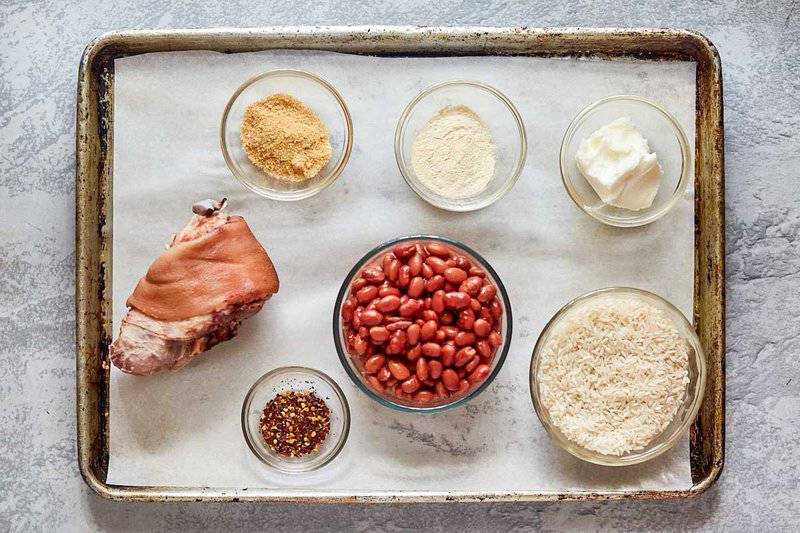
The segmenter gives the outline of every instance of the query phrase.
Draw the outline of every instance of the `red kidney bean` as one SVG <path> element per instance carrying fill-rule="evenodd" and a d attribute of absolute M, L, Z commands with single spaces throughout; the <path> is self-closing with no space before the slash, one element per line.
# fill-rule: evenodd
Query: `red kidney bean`
<path fill-rule="evenodd" d="M 492 325 L 486 319 L 480 318 L 474 321 L 473 330 L 476 335 L 480 337 L 484 337 L 488 336 L 491 331 Z"/>
<path fill-rule="evenodd" d="M 455 337 L 455 342 L 457 346 L 465 346 L 470 345 L 476 342 L 476 338 L 474 334 L 470 332 L 460 331 Z"/>
<path fill-rule="evenodd" d="M 391 332 L 394 332 L 400 330 L 404 330 L 411 326 L 412 322 L 405 320 L 400 319 L 400 320 L 393 321 L 387 324 L 386 329 Z M 387 322 L 401 317 L 390 317 L 386 318 Z"/>
<path fill-rule="evenodd" d="M 417 360 L 415 369 L 416 371 L 416 375 L 420 380 L 425 381 L 429 378 L 429 368 L 426 359 L 423 357 L 421 357 Z"/>
<path fill-rule="evenodd" d="M 426 246 L 428 252 L 433 255 L 440 257 L 449 258 L 452 254 L 449 248 L 444 244 L 436 242 L 429 242 Z"/>
<path fill-rule="evenodd" d="M 489 334 L 488 339 L 488 341 L 491 346 L 496 349 L 500 346 L 502 342 L 501 337 L 499 333 L 495 331 L 493 331 Z"/>
<path fill-rule="evenodd" d="M 434 293 L 440 289 L 445 286 L 445 279 L 443 275 L 436 274 L 431 277 L 425 282 L 425 290 L 430 293 Z"/>
<path fill-rule="evenodd" d="M 422 341 L 427 341 L 434 338 L 437 328 L 437 323 L 433 320 L 429 320 L 423 324 L 420 331 Z"/>
<path fill-rule="evenodd" d="M 368 284 L 368 281 L 362 277 L 358 277 L 352 284 L 352 291 L 357 291 Z"/>
<path fill-rule="evenodd" d="M 387 287 L 381 287 L 379 290 L 379 297 L 394 296 L 400 297 L 401 293 L 399 289 L 395 287 L 389 286 Z"/>
<path fill-rule="evenodd" d="M 406 358 L 411 362 L 416 361 L 421 355 L 421 344 L 417 344 L 406 352 Z"/>
<path fill-rule="evenodd" d="M 468 391 L 470 387 L 470 383 L 469 381 L 465 379 L 461 379 L 459 382 L 459 386 L 458 390 L 462 393 Z"/>
<path fill-rule="evenodd" d="M 396 256 L 404 259 L 409 257 L 416 252 L 416 248 L 415 244 L 411 243 L 403 243 L 394 247 L 393 251 Z"/>
<path fill-rule="evenodd" d="M 452 283 L 446 282 L 443 288 L 444 288 L 445 292 L 457 292 L 458 286 L 458 285 Z"/>
<path fill-rule="evenodd" d="M 421 351 L 422 349 L 422 354 L 428 357 L 435 358 L 440 357 L 441 353 L 441 347 L 439 344 L 431 342 L 427 342 L 422 344 Z"/>
<path fill-rule="evenodd" d="M 481 318 L 487 322 L 491 325 L 495 324 L 494 323 L 494 318 L 491 313 L 490 309 L 487 307 L 482 307 L 479 313 Z"/>
<path fill-rule="evenodd" d="M 491 303 L 489 307 L 492 315 L 496 319 L 494 320 L 499 320 L 501 317 L 503 312 L 502 307 L 498 300 L 495 298 Z"/>
<path fill-rule="evenodd" d="M 400 261 L 395 258 L 390 261 L 388 265 L 384 267 L 385 275 L 389 281 L 394 282 L 398 279 L 399 271 L 401 265 Z"/>
<path fill-rule="evenodd" d="M 453 323 L 454 322 L 454 318 L 451 312 L 445 311 L 439 316 L 439 320 L 441 324 L 445 325 L 449 325 Z"/>
<path fill-rule="evenodd" d="M 445 262 L 448 268 L 452 268 L 456 266 L 456 262 L 454 258 L 450 257 L 452 258 L 447 259 Z"/>
<path fill-rule="evenodd" d="M 480 363 L 480 356 L 476 354 L 467 364 L 464 368 L 466 373 L 471 373 Z"/>
<path fill-rule="evenodd" d="M 461 283 L 459 287 L 459 291 L 466 293 L 472 297 L 476 297 L 480 291 L 483 284 L 483 279 L 479 277 L 475 276 L 471 276 Z"/>
<path fill-rule="evenodd" d="M 418 301 L 409 299 L 406 303 L 402 304 L 399 309 L 399 314 L 403 317 L 413 317 L 420 313 L 422 309 L 421 305 Z"/>
<path fill-rule="evenodd" d="M 390 360 L 387 362 L 387 366 L 393 377 L 398 380 L 404 380 L 409 378 L 410 374 L 409 369 L 402 363 L 398 361 L 394 360 Z"/>
<path fill-rule="evenodd" d="M 418 244 L 415 244 L 416 251 L 421 257 L 422 255 L 423 260 L 428 257 L 429 254 L 425 246 L 421 243 L 416 243 Z"/>
<path fill-rule="evenodd" d="M 457 328 L 453 326 L 444 326 L 439 329 L 444 333 L 446 339 L 455 339 L 459 332 L 458 328 Z"/>
<path fill-rule="evenodd" d="M 443 313 L 445 309 L 445 292 L 442 290 L 437 290 L 432 297 L 431 309 L 436 313 Z"/>
<path fill-rule="evenodd" d="M 457 374 L 453 369 L 448 368 L 448 369 L 443 370 L 441 378 L 443 384 L 445 388 L 449 391 L 454 391 L 458 390 L 459 386 L 459 379 Z"/>
<path fill-rule="evenodd" d="M 385 361 L 385 357 L 381 355 L 374 355 L 368 359 L 364 364 L 364 370 L 368 373 L 377 373 L 384 365 Z"/>
<path fill-rule="evenodd" d="M 425 288 L 425 282 L 423 278 L 419 276 L 412 278 L 409 284 L 407 293 L 410 298 L 418 298 L 424 294 Z"/>
<path fill-rule="evenodd" d="M 390 334 L 386 327 L 380 326 L 375 326 L 369 329 L 369 335 L 373 342 L 378 343 L 382 343 L 389 339 Z"/>
<path fill-rule="evenodd" d="M 456 354 L 455 358 L 454 363 L 456 367 L 461 367 L 465 365 L 476 355 L 476 350 L 473 348 L 468 346 L 459 350 Z"/>
<path fill-rule="evenodd" d="M 380 311 L 384 313 L 391 312 L 396 310 L 400 307 L 401 303 L 399 297 L 395 295 L 388 295 L 380 299 L 376 304 L 376 308 Z"/>
<path fill-rule="evenodd" d="M 352 320 L 355 307 L 355 303 L 349 298 L 343 302 L 342 308 L 341 315 L 343 322 L 348 323 Z"/>
<path fill-rule="evenodd" d="M 452 267 L 445 270 L 444 275 L 447 281 L 454 284 L 459 284 L 467 279 L 467 273 L 463 270 L 456 267 Z"/>
<path fill-rule="evenodd" d="M 474 312 L 480 312 L 481 308 L 483 307 L 479 301 L 475 298 L 471 298 L 470 301 L 470 309 Z"/>
<path fill-rule="evenodd" d="M 437 397 L 443 399 L 447 398 L 450 395 L 448 390 L 446 388 L 441 381 L 437 381 L 435 385 L 435 389 Z"/>
<path fill-rule="evenodd" d="M 447 308 L 458 310 L 462 309 L 468 306 L 470 302 L 470 297 L 466 293 L 458 292 L 449 292 L 444 295 L 444 301 Z"/>
<path fill-rule="evenodd" d="M 391 351 L 396 354 L 402 354 L 406 346 L 406 333 L 402 330 L 398 330 L 393 333 L 389 340 L 389 345 L 387 349 L 391 348 Z"/>
<path fill-rule="evenodd" d="M 405 392 L 402 388 L 402 385 L 403 384 L 399 383 L 395 386 L 394 390 L 394 394 L 397 398 L 404 399 L 409 399 L 410 395 Z"/>
<path fill-rule="evenodd" d="M 480 356 L 485 358 L 491 356 L 494 350 L 489 343 L 485 340 L 479 340 L 476 344 L 476 349 L 480 355 Z"/>
<path fill-rule="evenodd" d="M 429 295 L 422 300 L 423 302 L 423 310 L 426 310 L 431 308 L 431 298 Z"/>
<path fill-rule="evenodd" d="M 438 330 L 437 331 L 434 337 L 435 342 L 440 343 L 442 343 L 447 339 L 446 334 L 442 329 Z"/>
<path fill-rule="evenodd" d="M 378 380 L 383 382 L 386 381 L 391 378 L 391 373 L 386 366 L 382 366 L 377 372 L 376 375 L 378 379 Z"/>
<path fill-rule="evenodd" d="M 490 284 L 487 284 L 482 287 L 477 297 L 478 301 L 484 304 L 489 303 L 495 296 L 497 292 L 496 287 Z"/>
<path fill-rule="evenodd" d="M 430 256 L 425 260 L 425 264 L 428 264 L 436 274 L 443 274 L 448 267 L 447 263 L 442 259 L 438 257 L 434 256 Z"/>
<path fill-rule="evenodd" d="M 424 263 L 423 262 L 421 269 L 421 273 L 422 275 L 426 280 L 430 278 L 434 275 L 433 269 L 428 265 Z"/>
<path fill-rule="evenodd" d="M 468 272 L 470 276 L 476 276 L 481 278 L 485 278 L 486 274 L 483 270 L 477 267 L 471 267 Z"/>
<path fill-rule="evenodd" d="M 419 380 L 415 375 L 406 380 L 401 383 L 402 391 L 409 394 L 416 392 L 420 388 L 420 384 Z"/>
<path fill-rule="evenodd" d="M 444 345 L 441 350 L 441 361 L 443 366 L 448 367 L 452 366 L 454 361 L 456 350 L 455 346 L 451 345 Z"/>
<path fill-rule="evenodd" d="M 412 345 L 416 345 L 419 341 L 421 336 L 421 327 L 416 324 L 410 324 L 406 331 L 407 340 L 408 344 Z"/>
<path fill-rule="evenodd" d="M 454 258 L 456 263 L 457 267 L 467 272 L 472 266 L 471 262 L 466 256 L 459 255 Z"/>
<path fill-rule="evenodd" d="M 434 396 L 432 392 L 424 390 L 417 392 L 414 396 L 415 400 L 422 403 L 427 403 L 433 400 Z"/>
<path fill-rule="evenodd" d="M 368 377 L 367 375 L 367 380 L 371 386 L 375 389 L 379 391 L 383 391 L 383 384 L 379 381 L 377 377 L 373 375 L 369 375 Z"/>
<path fill-rule="evenodd" d="M 407 265 L 409 266 L 410 272 L 412 276 L 418 276 L 421 272 L 423 261 L 423 259 L 421 255 L 417 253 L 411 257 L 408 261 Z"/>
<path fill-rule="evenodd" d="M 368 344 L 361 336 L 356 336 L 353 342 L 353 349 L 357 355 L 364 355 L 367 350 Z"/>
<path fill-rule="evenodd" d="M 396 260 L 396 256 L 391 252 L 385 254 L 382 258 L 381 265 L 385 272 L 390 263 L 394 260 Z"/>
<path fill-rule="evenodd" d="M 443 370 L 443 365 L 441 361 L 437 360 L 432 360 L 427 362 L 428 372 L 431 379 L 435 380 L 439 379 Z"/>
<path fill-rule="evenodd" d="M 379 311 L 375 310 L 369 310 L 363 311 L 360 315 L 360 321 L 366 326 L 375 326 L 381 324 L 383 320 L 383 315 Z"/>
<path fill-rule="evenodd" d="M 421 315 L 421 318 L 425 321 L 432 321 L 438 323 L 439 317 L 439 316 L 435 311 L 431 310 L 424 310 Z"/>
<path fill-rule="evenodd" d="M 399 269 L 397 284 L 401 289 L 407 287 L 409 283 L 411 278 L 410 269 L 407 265 L 402 265 Z"/>
<path fill-rule="evenodd" d="M 478 366 L 471 372 L 467 378 L 470 383 L 476 383 L 484 380 L 489 374 L 491 369 L 489 365 L 483 364 Z"/>
<path fill-rule="evenodd" d="M 470 309 L 465 309 L 460 312 L 456 321 L 456 325 L 463 330 L 469 331 L 473 329 L 475 320 L 475 316 L 474 312 Z"/>
<path fill-rule="evenodd" d="M 374 284 L 378 284 L 382 283 L 385 279 L 385 275 L 382 268 L 379 266 L 373 266 L 365 268 L 362 272 L 362 277 L 370 283 Z"/>

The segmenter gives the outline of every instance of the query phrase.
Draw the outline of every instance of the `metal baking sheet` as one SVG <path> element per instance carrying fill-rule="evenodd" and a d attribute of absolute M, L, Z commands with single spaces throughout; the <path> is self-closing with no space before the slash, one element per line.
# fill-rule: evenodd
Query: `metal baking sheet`
<path fill-rule="evenodd" d="M 365 28 L 294 28 L 290 29 L 147 32 L 122 32 L 101 37 L 86 50 L 79 79 L 78 140 L 78 439 L 81 470 L 88 484 L 104 496 L 122 499 L 151 499 L 380 501 L 505 500 L 581 499 L 681 497 L 698 493 L 712 484 L 722 466 L 724 321 L 723 282 L 721 90 L 718 59 L 709 43 L 693 33 L 664 30 L 538 30 L 463 28 L 459 29 Z M 709 358 L 709 390 L 691 437 L 691 464 L 694 486 L 687 491 L 525 492 L 387 492 L 349 495 L 338 493 L 284 491 L 272 489 L 234 489 L 112 486 L 105 483 L 108 463 L 108 383 L 107 346 L 110 339 L 110 280 L 112 155 L 113 59 L 142 52 L 180 50 L 251 51 L 271 48 L 318 49 L 377 55 L 520 55 L 547 56 L 580 55 L 679 59 L 694 60 L 697 65 L 696 165 L 695 320 Z"/>

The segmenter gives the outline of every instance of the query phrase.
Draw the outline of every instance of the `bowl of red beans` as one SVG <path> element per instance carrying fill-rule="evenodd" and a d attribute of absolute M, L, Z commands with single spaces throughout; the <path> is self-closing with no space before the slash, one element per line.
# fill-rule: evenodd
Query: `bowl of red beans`
<path fill-rule="evenodd" d="M 358 387 L 379 403 L 402 411 L 435 412 L 460 405 L 480 394 L 493 380 L 501 369 L 509 348 L 512 328 L 511 309 L 507 293 L 496 272 L 478 253 L 461 243 L 438 236 L 417 235 L 398 238 L 380 245 L 366 254 L 347 275 L 338 294 L 333 317 L 334 340 L 342 365 Z"/>

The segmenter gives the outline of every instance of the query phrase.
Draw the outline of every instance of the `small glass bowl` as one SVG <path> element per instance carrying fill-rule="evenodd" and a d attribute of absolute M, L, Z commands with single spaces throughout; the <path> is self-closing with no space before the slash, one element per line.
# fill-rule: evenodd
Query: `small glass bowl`
<path fill-rule="evenodd" d="M 274 200 L 293 201 L 308 198 L 318 193 L 333 183 L 342 172 L 348 161 L 352 146 L 352 123 L 349 111 L 339 93 L 327 82 L 312 74 L 297 70 L 273 70 L 250 78 L 236 90 L 230 99 L 222 116 L 220 136 L 221 149 L 226 162 L 233 175 L 246 187 L 257 194 Z M 244 114 L 249 105 L 277 93 L 285 93 L 298 99 L 315 112 L 328 129 L 332 153 L 330 161 L 313 177 L 303 181 L 282 180 L 268 175 L 250 161 L 241 143 L 240 133 Z"/>
<path fill-rule="evenodd" d="M 348 403 L 340 387 L 327 375 L 317 370 L 296 366 L 276 368 L 260 377 L 249 390 L 244 400 L 242 411 L 242 428 L 248 447 L 261 462 L 284 473 L 304 473 L 323 467 L 335 458 L 342 449 L 348 437 L 350 426 L 350 415 Z M 265 444 L 260 429 L 260 418 L 267 403 L 281 393 L 289 390 L 300 391 L 314 391 L 318 397 L 325 401 L 330 411 L 331 417 L 329 434 L 317 452 L 299 457 L 281 457 Z"/>
<path fill-rule="evenodd" d="M 333 336 L 339 358 L 347 373 L 356 385 L 370 397 L 381 404 L 400 411 L 430 413 L 442 411 L 465 403 L 478 395 L 490 385 L 501 369 L 508 353 L 512 334 L 512 310 L 506 289 L 495 271 L 487 261 L 476 252 L 462 243 L 442 237 L 426 235 L 413 235 L 394 239 L 377 246 L 360 259 L 347 275 L 338 293 L 333 315 Z M 365 266 L 373 263 L 380 256 L 398 244 L 406 242 L 441 242 L 469 258 L 472 263 L 481 267 L 497 288 L 497 297 L 502 306 L 502 322 L 500 332 L 503 344 L 496 350 L 492 360 L 490 374 L 477 387 L 471 388 L 463 395 L 454 394 L 448 398 L 420 405 L 412 400 L 404 400 L 388 394 L 382 394 L 374 390 L 366 381 L 361 364 L 356 362 L 347 352 L 341 310 L 350 290 L 352 282 Z"/>
<path fill-rule="evenodd" d="M 692 156 L 686 134 L 676 119 L 659 104 L 637 96 L 619 95 L 603 99 L 587 107 L 575 117 L 565 133 L 560 149 L 560 170 L 563 183 L 568 193 L 577 206 L 592 217 L 608 225 L 622 227 L 634 227 L 648 224 L 662 217 L 676 205 L 686 190 L 691 175 Z M 602 127 L 621 117 L 628 117 L 647 140 L 651 151 L 656 153 L 663 170 L 661 181 L 656 197 L 650 207 L 637 211 L 614 207 L 603 202 L 578 168 L 575 158 L 580 142 Z"/>
<path fill-rule="evenodd" d="M 560 309 L 547 324 L 537 340 L 533 353 L 530 370 L 530 389 L 535 412 L 551 438 L 562 448 L 579 459 L 604 466 L 624 466 L 636 464 L 655 458 L 672 448 L 695 420 L 705 391 L 706 373 L 706 364 L 703 350 L 699 340 L 692 326 L 677 308 L 661 297 L 643 290 L 625 287 L 610 287 L 589 292 L 573 300 Z M 630 452 L 619 456 L 605 455 L 585 448 L 568 439 L 552 422 L 546 408 L 542 405 L 538 383 L 538 374 L 541 352 L 555 329 L 579 307 L 599 300 L 616 297 L 621 296 L 628 298 L 637 298 L 664 312 L 666 316 L 670 318 L 685 341 L 689 352 L 688 372 L 689 382 L 683 402 L 672 420 L 662 433 L 653 438 L 643 449 Z"/>
<path fill-rule="evenodd" d="M 508 98 L 492 87 L 482 83 L 469 81 L 449 81 L 429 87 L 410 102 L 400 117 L 395 135 L 395 155 L 400 172 L 410 188 L 431 205 L 450 211 L 472 211 L 488 206 L 506 194 L 515 184 L 525 164 L 527 149 L 527 137 L 522 117 Z M 496 149 L 495 175 L 483 191 L 472 197 L 453 199 L 438 194 L 423 184 L 417 177 L 414 171 L 411 156 L 413 142 L 418 133 L 431 118 L 443 108 L 462 104 L 473 110 L 483 121 L 489 130 Z"/>

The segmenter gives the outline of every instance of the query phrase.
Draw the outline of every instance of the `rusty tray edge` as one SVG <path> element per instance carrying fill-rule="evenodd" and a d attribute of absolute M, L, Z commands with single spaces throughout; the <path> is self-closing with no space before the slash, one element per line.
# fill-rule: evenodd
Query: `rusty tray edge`
<path fill-rule="evenodd" d="M 708 490 L 720 476 L 724 462 L 725 341 L 724 168 L 722 82 L 720 56 L 712 43 L 700 33 L 683 30 L 640 28 L 598 28 L 370 27 L 297 27 L 257 29 L 134 30 L 105 33 L 89 43 L 81 59 L 78 78 L 76 149 L 76 295 L 77 444 L 80 473 L 89 488 L 102 497 L 114 500 L 147 501 L 255 501 L 399 503 L 493 501 L 570 501 L 638 499 L 668 499 L 694 497 Z M 590 491 L 444 492 L 422 491 L 348 493 L 325 491 L 289 491 L 282 489 L 243 489 L 115 486 L 105 483 L 108 458 L 108 382 L 107 346 L 110 339 L 111 177 L 113 120 L 108 119 L 113 95 L 108 64 L 116 57 L 144 52 L 203 49 L 231 52 L 251 51 L 269 48 L 315 48 L 360 53 L 405 54 L 519 54 L 535 56 L 594 56 L 616 58 L 685 59 L 697 62 L 695 170 L 696 210 L 694 320 L 708 359 L 708 385 L 700 413 L 690 432 L 692 488 L 673 491 Z"/>

